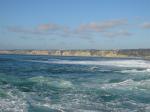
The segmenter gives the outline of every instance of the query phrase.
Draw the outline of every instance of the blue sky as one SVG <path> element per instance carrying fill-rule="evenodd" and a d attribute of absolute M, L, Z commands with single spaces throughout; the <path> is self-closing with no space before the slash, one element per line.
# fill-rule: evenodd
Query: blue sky
<path fill-rule="evenodd" d="M 150 0 L 0 0 L 0 49 L 111 49 L 146 48 L 150 48 L 150 12 Z"/>

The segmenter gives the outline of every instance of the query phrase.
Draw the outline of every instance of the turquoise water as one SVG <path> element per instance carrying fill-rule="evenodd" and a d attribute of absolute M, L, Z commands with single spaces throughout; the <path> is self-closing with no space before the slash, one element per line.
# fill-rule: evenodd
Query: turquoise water
<path fill-rule="evenodd" d="M 130 59 L 105 58 L 87 57 L 63 57 L 41 56 L 19 55 L 0 55 L 0 112 L 150 112 L 150 62 L 146 60 L 130 58 Z"/>

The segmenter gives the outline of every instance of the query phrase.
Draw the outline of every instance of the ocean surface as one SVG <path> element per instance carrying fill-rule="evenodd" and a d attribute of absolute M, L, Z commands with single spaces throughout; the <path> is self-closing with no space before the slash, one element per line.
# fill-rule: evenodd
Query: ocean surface
<path fill-rule="evenodd" d="M 150 112 L 150 61 L 146 60 L 130 58 L 123 59 L 119 58 L 111 58 L 89 57 L 68 57 L 46 56 L 20 55 L 0 55 L 0 112 Z"/>

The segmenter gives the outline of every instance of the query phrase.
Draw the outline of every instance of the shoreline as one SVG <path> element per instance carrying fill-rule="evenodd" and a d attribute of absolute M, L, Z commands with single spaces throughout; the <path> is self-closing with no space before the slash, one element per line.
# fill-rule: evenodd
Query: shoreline
<path fill-rule="evenodd" d="M 150 60 L 150 49 L 123 49 L 121 50 L 0 50 L 0 54 L 3 55 L 1 54 L 7 55 L 5 54 L 12 55 L 39 55 L 43 56 L 41 55 L 50 56 L 67 56 L 84 57 L 99 57 L 116 58 L 132 58 Z"/>

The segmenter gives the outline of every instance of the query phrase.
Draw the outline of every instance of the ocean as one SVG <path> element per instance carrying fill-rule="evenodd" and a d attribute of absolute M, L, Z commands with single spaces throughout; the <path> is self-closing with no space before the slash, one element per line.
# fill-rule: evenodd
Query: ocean
<path fill-rule="evenodd" d="M 0 55 L 0 112 L 150 112 L 150 61 L 137 58 L 114 58 L 92 57 L 77 57 L 45 56 L 23 55 Z"/>

